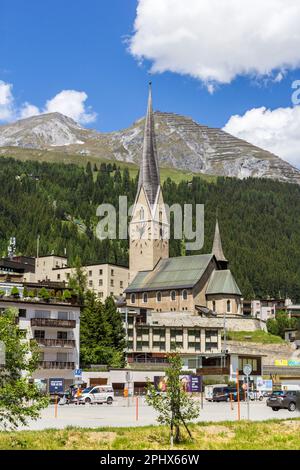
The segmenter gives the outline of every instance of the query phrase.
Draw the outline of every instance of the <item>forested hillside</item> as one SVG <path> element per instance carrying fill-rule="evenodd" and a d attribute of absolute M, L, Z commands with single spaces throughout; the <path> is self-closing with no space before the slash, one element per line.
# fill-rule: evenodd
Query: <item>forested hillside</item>
<path fill-rule="evenodd" d="M 55 253 L 64 254 L 65 248 L 71 263 L 79 255 L 83 263 L 108 262 L 126 265 L 128 261 L 128 241 L 98 241 L 94 235 L 97 222 L 96 207 L 103 202 L 118 206 L 118 197 L 125 194 L 129 195 L 129 204 L 134 201 L 137 181 L 130 178 L 130 173 L 126 168 L 121 170 L 114 164 L 102 164 L 100 168 L 93 168 L 88 164 L 86 169 L 71 165 L 16 161 L 12 159 L 0 159 L 0 253 L 5 256 L 9 237 L 17 236 L 17 253 L 31 255 L 36 254 L 36 240 L 39 233 L 41 254 Z M 170 204 L 205 203 L 205 245 L 202 252 L 211 252 L 216 213 L 217 209 L 219 219 L 225 255 L 245 297 L 273 295 L 291 296 L 295 301 L 300 299 L 300 186 L 260 179 L 239 180 L 228 178 L 218 178 L 213 183 L 198 177 L 194 177 L 192 181 L 177 184 L 169 179 L 163 185 L 165 201 Z M 181 254 L 181 241 L 171 241 L 171 256 Z"/>

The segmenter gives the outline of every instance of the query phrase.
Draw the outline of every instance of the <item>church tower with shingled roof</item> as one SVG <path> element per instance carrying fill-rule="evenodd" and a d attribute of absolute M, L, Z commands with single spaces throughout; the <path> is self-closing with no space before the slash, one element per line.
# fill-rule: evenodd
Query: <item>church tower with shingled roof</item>
<path fill-rule="evenodd" d="M 145 124 L 143 151 L 140 169 L 138 189 L 131 220 L 129 228 L 130 241 L 129 256 L 129 265 L 131 280 L 139 271 L 144 271 L 153 270 L 159 261 L 169 257 L 169 224 L 160 184 L 160 177 L 157 154 L 154 117 L 152 103 L 152 87 L 150 82 L 149 91 L 148 106 Z"/>

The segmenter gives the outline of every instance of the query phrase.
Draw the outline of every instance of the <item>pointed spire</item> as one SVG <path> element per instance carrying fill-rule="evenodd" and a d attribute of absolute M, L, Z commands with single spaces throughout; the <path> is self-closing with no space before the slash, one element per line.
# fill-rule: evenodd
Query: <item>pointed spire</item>
<path fill-rule="evenodd" d="M 154 204 L 158 189 L 160 185 L 160 177 L 157 157 L 156 142 L 154 120 L 152 104 L 152 84 L 150 81 L 149 86 L 149 91 L 148 106 L 145 125 L 144 138 L 144 142 L 142 160 L 140 168 L 139 183 L 139 190 L 142 185 L 152 206 Z"/>
<path fill-rule="evenodd" d="M 226 268 L 228 264 L 228 260 L 226 259 L 223 251 L 221 238 L 218 220 L 217 218 L 216 220 L 215 234 L 214 239 L 212 253 L 214 254 L 218 262 Z"/>

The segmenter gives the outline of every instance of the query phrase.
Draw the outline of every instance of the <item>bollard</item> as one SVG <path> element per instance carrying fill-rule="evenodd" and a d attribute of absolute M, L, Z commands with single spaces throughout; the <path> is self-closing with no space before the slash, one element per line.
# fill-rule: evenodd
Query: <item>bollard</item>
<path fill-rule="evenodd" d="M 240 398 L 239 381 L 239 371 L 237 368 L 236 374 L 237 382 L 236 386 L 237 384 L 237 397 L 238 413 L 238 420 L 240 420 Z"/>
<path fill-rule="evenodd" d="M 139 399 L 137 395 L 136 400 L 136 421 L 138 421 L 139 417 Z"/>
<path fill-rule="evenodd" d="M 58 414 L 58 397 L 56 394 L 55 399 L 55 418 L 57 418 Z"/>
<path fill-rule="evenodd" d="M 232 393 L 230 393 L 230 398 L 231 410 L 233 411 L 234 410 L 233 397 Z"/>

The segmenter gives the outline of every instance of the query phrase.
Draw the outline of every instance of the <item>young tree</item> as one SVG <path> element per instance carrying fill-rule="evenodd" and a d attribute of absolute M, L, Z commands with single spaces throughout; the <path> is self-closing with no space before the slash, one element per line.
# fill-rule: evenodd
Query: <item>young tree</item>
<path fill-rule="evenodd" d="M 198 418 L 200 411 L 200 407 L 188 394 L 183 388 L 180 378 L 182 367 L 182 363 L 179 353 L 169 355 L 168 360 L 170 365 L 166 371 L 166 390 L 165 394 L 159 394 L 153 385 L 149 383 L 147 389 L 147 395 L 146 399 L 148 404 L 154 408 L 158 413 L 158 422 L 170 427 L 170 433 L 171 443 L 179 443 L 181 439 L 180 430 L 180 426 L 183 425 L 187 432 L 190 438 L 193 438 L 188 427 L 188 421 Z"/>
<path fill-rule="evenodd" d="M 77 257 L 74 264 L 75 270 L 75 271 L 74 275 L 70 277 L 68 284 L 69 289 L 70 289 L 77 294 L 79 303 L 83 306 L 85 298 L 85 293 L 87 286 L 87 274 L 83 269 L 81 263 L 80 258 Z"/>
<path fill-rule="evenodd" d="M 274 335 L 279 336 L 284 339 L 285 335 L 285 330 L 290 328 L 294 328 L 296 329 L 298 324 L 297 319 L 293 318 L 289 318 L 288 314 L 286 312 L 282 311 L 278 311 L 274 319 L 269 319 L 267 322 L 267 328 L 268 332 Z"/>
<path fill-rule="evenodd" d="M 16 310 L 5 310 L 0 316 L 0 340 L 4 346 L 5 350 L 5 364 L 0 365 L 0 426 L 5 429 L 16 428 L 19 424 L 26 425 L 29 419 L 37 419 L 41 410 L 48 405 L 48 399 L 41 395 L 35 384 L 29 382 L 29 379 L 37 368 L 39 359 L 39 352 L 37 344 L 32 344 L 22 338 L 19 328 L 16 323 L 16 318 L 17 314 Z"/>

